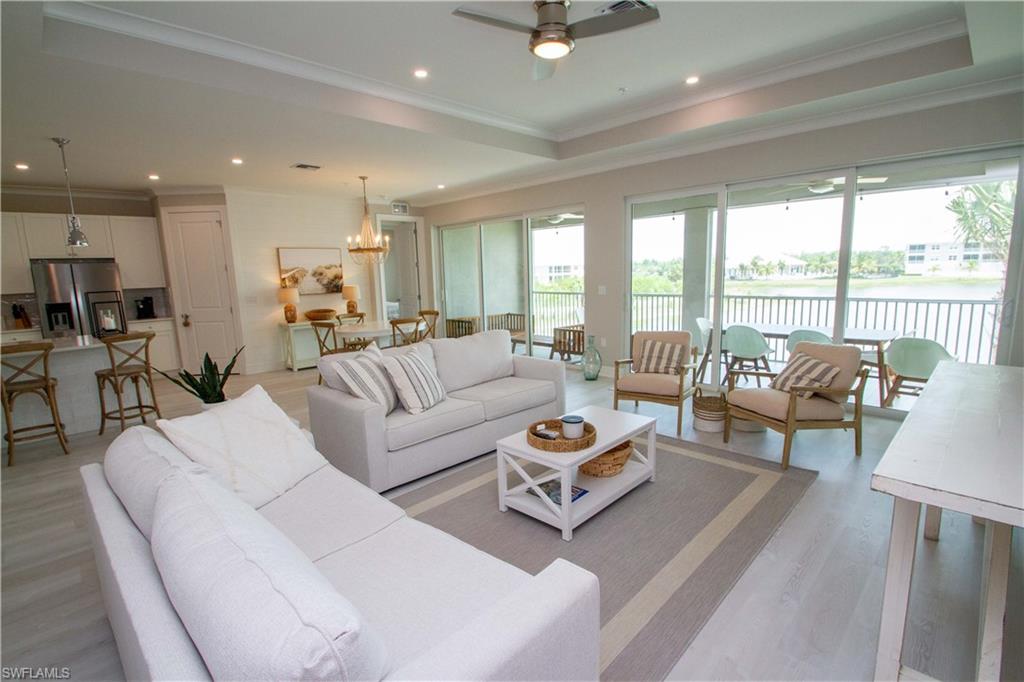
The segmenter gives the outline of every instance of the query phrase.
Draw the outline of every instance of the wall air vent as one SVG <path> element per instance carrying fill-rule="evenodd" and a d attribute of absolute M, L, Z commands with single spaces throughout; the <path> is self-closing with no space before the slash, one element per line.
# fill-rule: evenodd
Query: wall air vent
<path fill-rule="evenodd" d="M 601 15 L 619 13 L 636 9 L 643 9 L 653 6 L 653 3 L 642 0 L 615 0 L 612 2 L 595 9 L 595 14 Z"/>
<path fill-rule="evenodd" d="M 303 170 L 314 171 L 318 170 L 322 167 L 314 164 L 304 163 L 295 163 L 290 166 L 291 168 Z"/>
<path fill-rule="evenodd" d="M 390 204 L 392 214 L 401 215 L 409 215 L 409 203 L 396 201 Z"/>

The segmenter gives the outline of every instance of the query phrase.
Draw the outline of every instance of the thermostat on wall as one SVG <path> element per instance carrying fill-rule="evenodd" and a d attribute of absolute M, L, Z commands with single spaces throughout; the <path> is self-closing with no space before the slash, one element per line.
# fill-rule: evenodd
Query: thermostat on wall
<path fill-rule="evenodd" d="M 404 202 L 396 202 L 391 202 L 391 210 L 393 214 L 402 215 L 409 215 L 409 204 Z"/>

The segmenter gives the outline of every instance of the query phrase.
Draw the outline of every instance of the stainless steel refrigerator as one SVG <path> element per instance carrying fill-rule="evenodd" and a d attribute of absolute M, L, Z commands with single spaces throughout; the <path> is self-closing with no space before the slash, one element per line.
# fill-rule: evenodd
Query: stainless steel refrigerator
<path fill-rule="evenodd" d="M 79 258 L 75 259 L 31 259 L 31 271 L 40 314 L 42 335 L 47 338 L 70 337 L 82 335 L 102 336 L 127 331 L 123 303 L 123 295 L 118 265 L 112 258 Z"/>

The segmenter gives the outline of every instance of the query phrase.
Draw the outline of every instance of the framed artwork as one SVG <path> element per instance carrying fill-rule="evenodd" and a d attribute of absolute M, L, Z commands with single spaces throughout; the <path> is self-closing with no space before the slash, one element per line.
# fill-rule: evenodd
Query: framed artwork
<path fill-rule="evenodd" d="M 341 248 L 291 247 L 278 247 L 279 274 L 284 286 L 298 288 L 300 295 L 340 293 L 343 285 L 342 258 Z"/>

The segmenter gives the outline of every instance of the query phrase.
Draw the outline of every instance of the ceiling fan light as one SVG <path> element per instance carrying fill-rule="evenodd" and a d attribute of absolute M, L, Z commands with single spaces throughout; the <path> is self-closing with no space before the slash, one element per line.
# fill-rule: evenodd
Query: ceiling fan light
<path fill-rule="evenodd" d="M 553 60 L 563 58 L 574 50 L 574 41 L 562 31 L 538 31 L 532 35 L 529 47 L 535 56 L 542 59 Z"/>
<path fill-rule="evenodd" d="M 807 188 L 811 193 L 818 194 L 825 194 L 835 190 L 835 185 L 830 181 L 824 181 L 820 182 L 811 183 Z"/>

